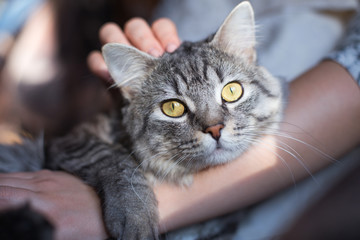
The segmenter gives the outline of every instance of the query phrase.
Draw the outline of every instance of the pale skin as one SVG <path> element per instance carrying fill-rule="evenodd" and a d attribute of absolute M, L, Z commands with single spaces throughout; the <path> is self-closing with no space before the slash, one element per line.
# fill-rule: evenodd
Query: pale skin
<path fill-rule="evenodd" d="M 282 136 L 267 136 L 238 159 L 226 165 L 203 171 L 195 176 L 193 185 L 188 188 L 175 187 L 164 183 L 153 187 L 159 203 L 160 225 L 161 233 L 244 207 L 262 200 L 302 179 L 331 164 L 333 160 L 313 150 L 309 146 Z M 324 61 L 305 74 L 299 77 L 290 84 L 290 97 L 283 122 L 278 133 L 288 135 L 312 145 L 335 158 L 339 158 L 360 143 L 360 92 L 359 87 L 343 67 L 334 62 Z M 5 208 L 27 201 L 51 219 L 57 227 L 56 239 L 103 239 L 107 235 L 102 220 L 99 201 L 93 190 L 71 175 L 59 172 L 40 171 L 33 173 L 0 174 L 0 207 Z M 103 43 L 116 42 L 132 45 L 155 56 L 159 56 L 166 51 L 172 52 L 180 43 L 175 25 L 167 19 L 160 19 L 151 26 L 141 19 L 132 19 L 126 25 L 123 32 L 118 26 L 111 23 L 105 25 L 100 31 L 100 38 Z M 106 79 L 110 78 L 100 53 L 96 51 L 89 55 L 88 62 L 93 72 Z M 297 159 L 293 156 L 275 147 L 275 141 L 280 148 L 289 145 L 302 157 Z M 298 161 L 300 160 L 305 164 L 306 168 Z"/>

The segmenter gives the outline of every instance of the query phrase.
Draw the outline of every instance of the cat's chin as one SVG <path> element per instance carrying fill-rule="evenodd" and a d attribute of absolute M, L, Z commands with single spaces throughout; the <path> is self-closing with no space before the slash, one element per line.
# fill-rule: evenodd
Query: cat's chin
<path fill-rule="evenodd" d="M 233 150 L 234 149 L 229 149 L 224 147 L 218 146 L 216 146 L 210 153 L 209 155 L 205 157 L 206 164 L 207 164 L 210 166 L 212 166 L 224 164 L 229 162 L 233 160 L 238 157 L 241 153 L 238 152 Z"/>

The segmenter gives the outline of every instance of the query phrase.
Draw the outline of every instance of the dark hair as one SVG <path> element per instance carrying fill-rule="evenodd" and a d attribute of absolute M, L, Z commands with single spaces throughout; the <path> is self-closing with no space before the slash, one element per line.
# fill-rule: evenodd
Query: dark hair
<path fill-rule="evenodd" d="M 55 14 L 55 29 L 57 45 L 56 62 L 58 67 L 57 74 L 51 82 L 42 85 L 32 86 L 21 86 L 21 97 L 27 108 L 45 118 L 44 124 L 48 134 L 52 132 L 62 132 L 66 131 L 80 121 L 86 119 L 104 107 L 108 98 L 102 81 L 92 74 L 87 65 L 87 56 L 93 50 L 102 48 L 99 40 L 98 33 L 101 26 L 107 22 L 114 22 L 122 26 L 132 17 L 141 17 L 148 20 L 157 4 L 161 0 L 50 0 Z"/>
<path fill-rule="evenodd" d="M 74 0 L 52 0 L 56 15 L 57 31 L 59 47 L 59 57 L 64 58 L 69 58 L 73 59 L 74 57 L 83 59 L 90 51 L 100 47 L 100 43 L 98 37 L 98 30 L 105 22 L 114 22 L 118 24 L 122 27 L 131 17 L 141 17 L 145 19 L 149 19 L 154 9 L 160 0 L 82 0 L 72 1 Z"/>

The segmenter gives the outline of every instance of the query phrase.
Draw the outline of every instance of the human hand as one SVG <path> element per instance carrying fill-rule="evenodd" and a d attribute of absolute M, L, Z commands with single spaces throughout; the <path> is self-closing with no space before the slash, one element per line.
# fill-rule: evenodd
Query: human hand
<path fill-rule="evenodd" d="M 175 24 L 171 20 L 164 18 L 159 19 L 149 26 L 146 21 L 140 18 L 133 18 L 126 23 L 123 31 L 119 26 L 114 23 L 108 23 L 102 26 L 99 32 L 100 41 L 104 44 L 114 42 L 133 46 L 156 57 L 160 56 L 165 52 L 173 52 L 180 44 L 180 40 L 178 36 Z M 92 72 L 93 72 L 100 77 L 111 82 L 112 81 L 105 63 L 100 51 L 92 51 L 88 57 L 88 64 Z"/>
<path fill-rule="evenodd" d="M 54 224 L 56 229 L 55 236 L 55 240 L 105 239 L 107 235 L 102 219 L 102 214 L 100 206 L 100 202 L 94 190 L 75 177 L 67 173 L 61 172 L 54 172 L 46 170 L 36 172 L 0 174 L 0 209 L 21 205 L 26 202 L 30 203 L 31 207 L 38 211 L 45 216 Z"/>

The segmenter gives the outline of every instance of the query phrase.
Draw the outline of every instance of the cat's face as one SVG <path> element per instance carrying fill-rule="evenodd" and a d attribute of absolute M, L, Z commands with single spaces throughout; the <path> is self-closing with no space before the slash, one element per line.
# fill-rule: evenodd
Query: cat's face
<path fill-rule="evenodd" d="M 227 40 L 229 30 L 234 31 L 233 26 L 229 27 L 229 23 L 236 21 L 232 19 L 237 13 L 232 13 L 211 41 L 195 43 L 184 43 L 178 50 L 171 54 L 165 54 L 161 59 L 156 59 L 129 47 L 111 45 L 106 50 L 109 56 L 105 55 L 110 71 L 115 80 L 120 79 L 124 96 L 128 98 L 130 102 L 129 106 L 124 109 L 125 122 L 128 132 L 133 136 L 134 150 L 137 155 L 142 161 L 142 167 L 153 172 L 157 176 L 176 180 L 182 176 L 211 166 L 225 163 L 240 155 L 250 146 L 254 139 L 260 136 L 267 129 L 280 120 L 282 108 L 282 87 L 279 81 L 271 76 L 262 68 L 255 65 L 255 58 L 254 43 L 252 39 L 253 29 L 252 14 L 246 6 L 241 9 L 240 17 L 242 21 L 247 20 L 246 27 L 242 26 L 241 31 L 242 39 Z M 111 62 L 116 62 L 116 70 L 112 70 Z M 239 47 L 238 41 L 242 41 Z"/>
<path fill-rule="evenodd" d="M 141 90 L 134 97 L 128 110 L 127 124 L 134 137 L 135 146 L 143 159 L 145 165 L 160 165 L 169 167 L 176 164 L 184 167 L 190 171 L 196 171 L 209 166 L 225 163 L 235 158 L 247 149 L 251 141 L 279 120 L 282 107 L 280 86 L 279 81 L 269 76 L 262 68 L 244 63 L 240 60 L 222 53 L 205 43 L 197 45 L 186 43 L 174 53 L 164 56 L 147 79 L 141 86 Z M 157 169 L 160 167 L 151 167 Z"/>

